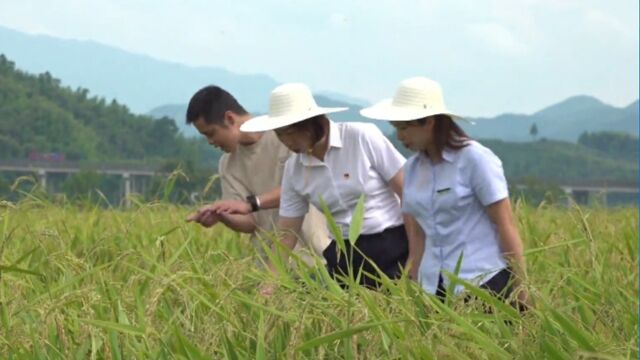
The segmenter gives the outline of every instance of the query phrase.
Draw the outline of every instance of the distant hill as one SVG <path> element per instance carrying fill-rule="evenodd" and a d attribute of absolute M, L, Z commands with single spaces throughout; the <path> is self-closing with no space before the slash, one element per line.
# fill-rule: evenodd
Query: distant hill
<path fill-rule="evenodd" d="M 506 175 L 513 179 L 535 178 L 557 183 L 570 183 L 597 182 L 617 184 L 636 184 L 638 177 L 638 166 L 637 157 L 633 160 L 616 158 L 582 145 L 560 141 L 541 140 L 527 143 L 511 143 L 498 140 L 481 140 L 481 143 L 490 148 L 502 159 Z"/>
<path fill-rule="evenodd" d="M 205 141 L 186 139 L 180 134 L 172 119 L 166 117 L 157 119 L 146 116 L 133 114 L 123 105 L 113 100 L 108 101 L 100 97 L 91 96 L 86 89 L 72 89 L 60 86 L 60 81 L 48 73 L 33 75 L 16 69 L 14 63 L 0 54 L 0 159 L 26 159 L 31 152 L 47 153 L 51 152 L 64 154 L 67 160 L 107 161 L 116 160 L 127 160 L 163 162 L 169 160 L 187 160 L 199 163 L 207 162 L 214 163 L 219 156 Z"/>
<path fill-rule="evenodd" d="M 197 137 L 199 134 L 197 130 L 191 125 L 187 125 L 185 120 L 186 114 L 187 105 L 183 104 L 169 104 L 157 107 L 146 114 L 155 118 L 167 117 L 174 120 L 179 131 L 186 137 Z"/>
<path fill-rule="evenodd" d="M 348 107 L 349 110 L 342 112 L 330 114 L 330 118 L 338 122 L 343 122 L 347 121 L 354 122 L 366 122 L 376 124 L 382 131 L 382 132 L 388 135 L 392 134 L 394 130 L 390 123 L 385 121 L 370 120 L 361 116 L 358 112 L 365 106 L 361 106 L 346 102 L 332 99 L 322 95 L 314 95 L 318 105 L 326 107 Z"/>
<path fill-rule="evenodd" d="M 369 101 L 355 97 L 350 96 L 335 92 L 331 91 L 319 91 L 315 93 L 317 96 L 321 96 L 345 103 L 352 104 L 361 108 L 366 107 L 372 105 Z"/>
<path fill-rule="evenodd" d="M 194 135 L 193 129 L 185 128 L 183 113 L 181 109 L 195 91 L 203 86 L 214 83 L 232 92 L 246 108 L 258 113 L 266 113 L 268 106 L 268 95 L 273 88 L 278 85 L 278 81 L 264 74 L 237 74 L 219 67 L 192 67 L 160 60 L 89 41 L 66 40 L 47 36 L 26 34 L 0 26 L 0 52 L 17 63 L 20 69 L 33 73 L 51 72 L 67 86 L 89 89 L 91 93 L 109 99 L 113 99 L 138 114 L 150 114 L 155 117 L 167 116 L 175 120 L 179 129 L 187 136 Z M 471 118 L 478 123 L 474 126 L 463 125 L 473 137 L 490 138 L 520 142 L 535 140 L 528 133 L 534 122 L 539 130 L 536 139 L 543 138 L 576 142 L 582 132 L 615 131 L 638 136 L 638 101 L 623 108 L 612 107 L 590 96 L 576 96 L 548 107 L 534 114 L 505 114 L 491 118 Z M 328 90 L 317 91 L 318 104 L 329 106 L 350 106 L 350 111 L 332 116 L 339 121 L 367 121 L 359 116 L 358 109 L 370 105 L 367 101 Z M 388 135 L 392 130 L 391 126 L 385 122 L 374 122 Z"/>
<path fill-rule="evenodd" d="M 278 83 L 269 76 L 258 74 L 252 75 L 236 74 L 221 68 L 209 67 L 191 67 L 175 63 L 157 60 L 147 56 L 136 54 L 94 42 L 61 39 L 42 35 L 30 35 L 0 27 L 0 51 L 18 64 L 19 68 L 34 73 L 51 72 L 61 79 L 66 86 L 88 88 L 93 93 L 106 98 L 113 98 L 126 105 L 135 113 L 145 113 L 159 104 L 182 103 L 188 100 L 193 93 L 202 86 L 214 83 L 224 87 L 233 93 L 249 108 L 260 109 L 266 108 L 267 100 L 266 96 Z"/>
<path fill-rule="evenodd" d="M 359 111 L 362 106 L 326 97 L 325 95 L 316 94 L 314 96 L 319 106 L 328 107 L 348 107 L 349 110 L 342 112 L 331 114 L 330 118 L 338 122 L 350 121 L 367 122 L 376 124 L 387 136 L 393 132 L 393 128 L 388 122 L 371 120 L 360 116 Z M 188 137 L 198 136 L 198 134 L 194 127 L 186 125 L 185 118 L 187 104 L 181 104 L 179 105 L 165 105 L 155 108 L 147 114 L 154 117 L 168 117 L 174 119 L 178 127 L 183 134 Z M 264 111 L 253 111 L 252 113 L 256 115 L 264 113 Z"/>
<path fill-rule="evenodd" d="M 582 133 L 589 132 L 611 131 L 623 133 L 638 137 L 638 100 L 624 108 L 619 108 L 608 105 L 595 98 L 586 96 L 576 96 L 550 106 L 531 115 L 515 114 L 505 114 L 492 118 L 469 118 L 475 125 L 462 121 L 461 125 L 472 137 L 481 139 L 485 138 L 498 139 L 509 142 L 529 142 L 533 140 L 543 139 L 576 142 Z M 389 135 L 393 133 L 393 128 L 388 122 L 370 120 L 360 116 L 359 111 L 363 106 L 330 98 L 316 93 L 316 99 L 319 105 L 330 107 L 349 107 L 349 111 L 332 114 L 331 118 L 337 121 L 358 121 L 375 123 L 385 134 Z M 197 135 L 196 130 L 183 124 L 187 105 L 163 105 L 152 110 L 148 114 L 155 117 L 169 117 L 175 119 L 178 127 L 186 137 Z M 535 123 L 539 133 L 534 138 L 530 133 L 530 129 Z"/>
<path fill-rule="evenodd" d="M 61 79 L 65 85 L 90 89 L 92 93 L 126 104 L 134 113 L 147 113 L 164 104 L 177 104 L 186 103 L 193 93 L 205 85 L 216 84 L 230 91 L 246 108 L 265 113 L 268 107 L 268 93 L 280 83 L 264 74 L 238 74 L 219 67 L 194 67 L 155 59 L 145 55 L 135 54 L 116 48 L 90 41 L 70 40 L 41 35 L 30 35 L 0 26 L 0 52 L 17 63 L 20 69 L 33 73 L 51 72 Z M 331 91 L 323 91 L 322 94 L 344 102 L 352 102 L 361 106 L 367 105 L 366 101 Z"/>
<path fill-rule="evenodd" d="M 187 139 L 180 134 L 173 120 L 158 113 L 159 119 L 131 113 L 125 106 L 115 101 L 93 96 L 85 89 L 72 89 L 60 86 L 60 81 L 48 73 L 33 75 L 16 69 L 14 64 L 5 57 L 0 55 L 0 159 L 25 159 L 32 151 L 64 153 L 68 160 L 108 161 L 115 160 L 156 161 L 183 161 L 193 164 L 206 164 L 207 170 L 199 177 L 206 180 L 215 167 L 220 153 L 209 146 L 204 139 Z M 637 158 L 638 138 L 620 135 L 614 132 L 600 132 L 582 135 L 580 144 L 561 141 L 542 140 L 518 143 L 499 140 L 480 140 L 502 158 L 507 176 L 511 179 L 535 178 L 547 181 L 564 182 L 586 181 L 633 182 L 637 181 L 638 167 Z M 354 106 L 351 111 L 331 116 L 338 121 L 359 119 L 357 115 L 358 107 L 318 95 L 318 103 L 323 106 Z M 184 105 L 172 105 L 160 110 L 184 120 Z M 546 117 L 565 109 L 573 114 L 580 113 L 580 108 L 556 107 L 546 109 Z M 622 112 L 637 112 L 637 104 L 624 108 Z M 391 132 L 390 137 L 399 149 L 407 153 Z M 590 103 L 598 109 L 599 105 L 592 101 Z"/>
<path fill-rule="evenodd" d="M 92 93 L 110 99 L 116 99 L 120 104 L 124 104 L 136 113 L 145 113 L 154 117 L 167 116 L 175 120 L 178 127 L 185 136 L 194 136 L 197 132 L 184 124 L 184 105 L 196 90 L 206 85 L 215 84 L 224 88 L 233 94 L 246 108 L 258 113 L 265 113 L 268 108 L 268 95 L 279 83 L 269 76 L 260 74 L 237 74 L 222 68 L 210 67 L 193 67 L 154 59 L 148 56 L 136 54 L 94 42 L 61 39 L 42 35 L 29 35 L 0 26 L 0 52 L 17 63 L 19 68 L 34 73 L 49 72 L 55 74 L 65 85 L 90 89 Z M 318 101 L 323 102 L 328 106 L 339 106 L 329 104 L 339 104 L 350 107 L 352 111 L 335 116 L 335 120 L 366 121 L 357 113 L 360 108 L 369 105 L 367 101 L 328 90 L 318 92 Z M 389 132 L 391 128 L 388 124 L 379 124 L 384 132 Z"/>
<path fill-rule="evenodd" d="M 620 108 L 608 105 L 595 98 L 587 96 L 575 96 L 541 110 L 531 115 L 515 114 L 505 114 L 492 118 L 470 118 L 477 123 L 473 125 L 462 123 L 466 131 L 472 136 L 478 138 L 490 138 L 520 142 L 535 140 L 530 134 L 531 125 L 536 124 L 538 131 L 536 138 L 543 138 L 576 142 L 580 135 L 584 132 L 612 131 L 625 133 L 638 137 L 638 100 L 626 107 Z"/>
<path fill-rule="evenodd" d="M 527 179 L 535 179 L 546 182 L 559 184 L 566 183 L 570 184 L 588 182 L 592 182 L 629 185 L 637 183 L 638 175 L 638 138 L 634 137 L 630 148 L 636 152 L 624 157 L 619 156 L 614 153 L 603 152 L 595 147 L 555 140 L 540 140 L 532 142 L 507 142 L 495 139 L 478 139 L 480 143 L 489 148 L 502 160 L 506 176 L 509 181 L 521 182 Z M 414 155 L 400 143 L 393 134 L 390 139 L 403 155 L 408 156 Z M 621 138 L 627 137 L 618 135 L 616 139 L 610 139 L 612 145 L 619 143 Z M 590 136 L 607 138 L 608 133 L 597 133 Z"/>

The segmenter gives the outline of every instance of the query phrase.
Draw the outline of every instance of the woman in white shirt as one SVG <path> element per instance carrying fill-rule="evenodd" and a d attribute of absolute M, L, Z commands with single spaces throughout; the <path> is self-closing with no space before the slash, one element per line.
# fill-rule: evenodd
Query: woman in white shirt
<path fill-rule="evenodd" d="M 516 295 L 521 305 L 527 304 L 527 292 L 520 286 L 526 274 L 522 242 L 514 221 L 509 199 L 507 184 L 500 159 L 489 149 L 470 139 L 453 119 L 460 118 L 446 109 L 439 83 L 426 78 L 418 77 L 402 81 L 393 98 L 362 110 L 361 114 L 368 118 L 391 121 L 397 131 L 397 137 L 406 147 L 416 152 L 405 165 L 403 212 L 414 216 L 420 226 L 409 232 L 409 245 L 422 250 L 422 259 L 412 259 L 419 266 L 418 280 L 427 292 L 445 297 L 449 282 L 448 273 L 454 273 L 459 257 L 462 261 L 458 276 L 505 298 L 517 289 Z M 464 288 L 458 284 L 454 291 L 459 292 Z"/>
<path fill-rule="evenodd" d="M 282 244 L 291 250 L 295 246 L 303 219 L 311 204 L 320 209 L 324 201 L 342 233 L 343 237 L 347 239 L 354 210 L 361 195 L 365 193 L 362 232 L 355 245 L 359 251 L 353 251 L 346 239 L 347 254 L 352 254 L 352 268 L 355 274 L 362 266 L 361 285 L 375 288 L 379 286 L 377 270 L 362 255 L 366 256 L 389 278 L 398 278 L 406 262 L 408 253 L 408 242 L 399 200 L 402 195 L 403 173 L 402 169 L 405 159 L 375 125 L 363 123 L 333 123 L 325 114 L 346 110 L 345 108 L 324 108 L 317 106 L 309 89 L 304 84 L 286 84 L 278 87 L 271 92 L 269 114 L 251 119 L 241 126 L 241 131 L 256 132 L 275 130 L 280 141 L 294 153 L 285 163 L 279 208 L 279 226 Z M 334 239 L 323 252 L 329 272 L 333 275 L 348 275 L 347 256 L 340 254 Z M 263 293 L 271 293 L 273 288 L 264 288 Z"/>

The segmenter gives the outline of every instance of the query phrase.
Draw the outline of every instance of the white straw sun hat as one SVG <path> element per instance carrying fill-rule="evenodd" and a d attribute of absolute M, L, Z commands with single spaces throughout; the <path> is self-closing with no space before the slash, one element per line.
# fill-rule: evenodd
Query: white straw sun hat
<path fill-rule="evenodd" d="M 463 118 L 448 110 L 444 102 L 441 86 L 436 82 L 430 79 L 423 77 L 412 77 L 401 82 L 393 98 L 384 100 L 370 107 L 361 110 L 360 114 L 365 117 L 376 120 L 397 121 L 408 121 L 415 120 L 435 115 L 442 114 L 448 115 L 454 118 Z"/>
<path fill-rule="evenodd" d="M 252 118 L 241 125 L 240 130 L 244 132 L 259 132 L 272 130 L 293 124 L 312 117 L 323 114 L 327 114 L 346 110 L 349 108 L 331 108 L 319 107 L 316 103 L 309 88 L 305 85 L 300 83 L 291 83 L 278 86 L 271 93 L 269 101 L 269 114 Z"/>

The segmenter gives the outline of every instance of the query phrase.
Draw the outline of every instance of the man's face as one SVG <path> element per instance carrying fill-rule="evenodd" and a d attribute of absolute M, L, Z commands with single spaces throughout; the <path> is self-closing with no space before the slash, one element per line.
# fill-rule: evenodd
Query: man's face
<path fill-rule="evenodd" d="M 239 130 L 233 123 L 229 124 L 226 120 L 223 124 L 209 124 L 202 117 L 195 121 L 194 125 L 201 134 L 206 137 L 209 143 L 227 153 L 233 152 L 237 147 L 239 139 Z"/>

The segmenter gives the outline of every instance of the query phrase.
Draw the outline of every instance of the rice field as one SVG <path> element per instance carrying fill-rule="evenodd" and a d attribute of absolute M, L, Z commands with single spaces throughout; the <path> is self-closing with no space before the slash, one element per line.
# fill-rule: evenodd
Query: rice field
<path fill-rule="evenodd" d="M 387 280 L 383 291 L 376 292 L 357 287 L 342 290 L 321 267 L 310 267 L 295 259 L 295 269 L 278 278 L 271 278 L 257 268 L 256 251 L 245 237 L 219 226 L 209 229 L 183 222 L 191 209 L 162 203 L 136 204 L 128 210 L 51 203 L 34 197 L 16 204 L 0 202 L 0 359 L 15 359 L 411 359 L 638 359 L 638 208 L 623 209 L 530 207 L 518 202 L 514 206 L 527 253 L 530 290 L 536 307 L 522 317 L 509 306 L 494 302 L 495 311 L 489 315 L 476 303 L 453 299 L 443 303 L 421 291 L 415 283 L 405 279 L 392 283 Z M 258 287 L 267 280 L 280 284 L 272 297 L 259 296 Z M 477 289 L 469 288 L 469 292 L 482 296 Z"/>

